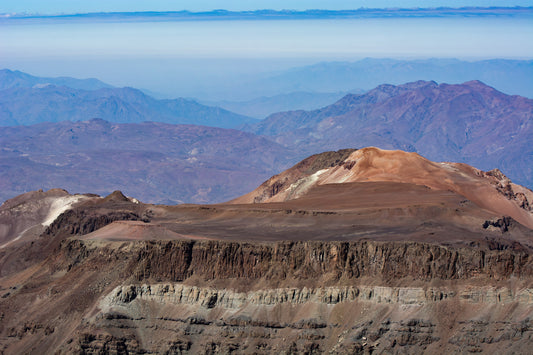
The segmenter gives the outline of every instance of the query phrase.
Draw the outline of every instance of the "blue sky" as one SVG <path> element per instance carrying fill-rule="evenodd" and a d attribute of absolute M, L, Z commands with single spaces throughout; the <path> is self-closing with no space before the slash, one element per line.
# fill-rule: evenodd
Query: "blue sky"
<path fill-rule="evenodd" d="M 192 21 L 160 21 L 149 18 L 142 21 L 129 21 L 127 16 L 110 21 L 89 20 L 81 18 L 65 20 L 60 18 L 0 18 L 0 67 L 24 71 L 34 75 L 52 77 L 56 76 L 95 77 L 115 85 L 140 87 L 169 96 L 207 97 L 218 85 L 237 80 L 248 80 L 256 75 L 324 61 L 355 61 L 366 57 L 411 59 L 420 58 L 454 58 L 473 60 L 497 58 L 516 59 L 533 59 L 533 11 L 526 11 L 522 14 L 502 16 L 486 15 L 475 16 L 399 17 L 336 19 L 235 20 L 221 21 L 196 20 Z M 247 1 L 181 1 L 155 0 L 151 1 L 121 0 L 64 1 L 52 0 L 0 0 L 0 13 L 60 14 L 65 13 L 148 11 L 207 11 L 223 7 L 234 11 L 267 8 L 304 10 L 310 8 L 345 9 L 387 7 L 435 7 L 453 4 L 455 6 L 533 6 L 533 1 L 512 0 L 496 1 L 463 0 L 389 1 L 382 0 L 366 1 L 299 1 L 295 0 Z"/>
<path fill-rule="evenodd" d="M 72 13 L 129 11 L 177 11 L 181 10 L 198 11 L 206 11 L 216 9 L 224 9 L 236 11 L 244 10 L 267 9 L 281 10 L 286 9 L 304 10 L 309 9 L 329 9 L 333 10 L 344 9 L 356 9 L 362 7 L 372 8 L 395 7 L 411 8 L 416 7 L 433 7 L 446 6 L 450 7 L 475 6 L 483 7 L 494 6 L 533 6 L 533 0 L 456 0 L 452 1 L 446 0 L 404 0 L 400 1 L 382 0 L 250 0 L 227 0 L 223 1 L 207 0 L 116 0 L 3 0 L 0 4 L 0 13 L 19 13 L 23 12 L 45 14 Z"/>

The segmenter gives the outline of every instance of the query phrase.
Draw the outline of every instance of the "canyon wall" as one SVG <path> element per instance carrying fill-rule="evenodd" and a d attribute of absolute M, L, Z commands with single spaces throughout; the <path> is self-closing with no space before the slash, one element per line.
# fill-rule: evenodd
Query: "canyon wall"
<path fill-rule="evenodd" d="M 40 266 L 39 271 L 22 281 L 19 274 L 11 276 L 10 287 L 1 289 L 0 316 L 0 343 L 5 354 L 36 352 L 95 354 L 100 353 L 169 353 L 371 353 L 462 353 L 486 351 L 524 353 L 533 339 L 533 269 L 529 250 L 518 243 L 489 241 L 478 245 L 459 247 L 413 242 L 289 242 L 255 243 L 220 241 L 157 241 L 115 242 L 67 238 Z"/>
<path fill-rule="evenodd" d="M 63 262 L 78 263 L 81 255 L 87 258 L 121 258 L 129 260 L 125 270 L 137 281 L 182 281 L 192 278 L 210 281 L 233 279 L 247 280 L 247 288 L 251 281 L 263 281 L 273 288 L 288 280 L 312 286 L 364 278 L 371 278 L 387 285 L 397 282 L 403 278 L 424 281 L 435 280 L 506 280 L 510 278 L 529 279 L 533 276 L 533 260 L 528 249 L 517 242 L 507 243 L 489 240 L 483 245 L 467 246 L 460 248 L 434 244 L 411 242 L 381 242 L 369 241 L 347 242 L 289 242 L 257 243 L 213 241 L 145 241 L 134 243 L 125 252 L 118 247 L 123 242 L 84 241 L 70 238 L 62 243 Z"/>

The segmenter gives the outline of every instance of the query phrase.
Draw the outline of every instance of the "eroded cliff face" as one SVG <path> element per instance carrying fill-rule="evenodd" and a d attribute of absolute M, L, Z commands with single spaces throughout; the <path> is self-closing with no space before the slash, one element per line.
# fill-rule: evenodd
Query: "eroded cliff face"
<path fill-rule="evenodd" d="M 530 320 L 533 289 L 513 290 L 506 288 L 450 286 L 429 288 L 413 287 L 352 286 L 340 287 L 273 289 L 242 292 L 176 284 L 118 286 L 99 303 L 100 312 L 88 321 L 92 329 L 120 329 L 122 336 L 115 339 L 131 350 L 139 352 L 170 353 L 180 351 L 195 353 L 221 352 L 226 353 L 372 353 L 453 353 L 476 352 L 507 347 L 519 352 L 533 338 L 533 324 Z M 113 340 L 99 332 L 98 336 L 82 336 L 73 347 L 95 352 L 113 344 Z M 500 320 L 503 313 L 506 321 Z"/>
<path fill-rule="evenodd" d="M 421 305 L 433 302 L 439 302 L 455 298 L 473 303 L 489 303 L 493 304 L 517 302 L 521 304 L 533 304 L 533 289 L 523 288 L 515 291 L 506 287 L 478 286 L 462 286 L 458 289 L 451 287 L 397 287 L 375 286 L 334 286 L 318 288 L 292 288 L 268 289 L 245 292 L 239 292 L 229 289 L 219 289 L 208 287 L 187 286 L 181 283 L 162 283 L 158 284 L 137 284 L 117 286 L 101 303 L 102 309 L 110 309 L 114 307 L 127 307 L 132 302 L 157 302 L 170 305 L 194 305 L 210 309 L 217 307 L 228 309 L 239 309 L 246 305 L 271 306 L 286 304 L 300 305 L 308 303 L 329 304 L 358 301 L 368 301 L 376 303 L 393 304 L 414 304 Z"/>
<path fill-rule="evenodd" d="M 192 277 L 199 277 L 204 280 L 221 280 L 239 278 L 250 280 L 265 280 L 275 285 L 285 280 L 291 280 L 304 284 L 333 281 L 344 279 L 369 278 L 389 283 L 403 278 L 409 278 L 427 281 L 435 279 L 452 280 L 483 278 L 494 280 L 504 280 L 511 277 L 526 278 L 533 275 L 533 261 L 528 250 L 518 243 L 502 244 L 495 242 L 489 242 L 482 248 L 449 248 L 445 246 L 410 242 L 282 242 L 266 244 L 235 242 L 203 241 L 171 241 L 167 242 L 147 242 L 139 246 L 135 260 L 129 267 L 137 281 L 152 280 L 159 281 L 163 280 L 182 281 Z M 78 241 L 72 241 L 70 245 L 74 248 L 85 248 L 84 244 Z"/>
<path fill-rule="evenodd" d="M 344 353 L 443 353 L 458 353 L 503 350 L 524 353 L 533 339 L 533 265 L 529 249 L 517 243 L 504 244 L 488 241 L 484 244 L 461 248 L 413 242 L 292 242 L 258 243 L 207 241 L 164 241 L 108 242 L 67 238 L 34 274 L 16 274 L 2 281 L 0 308 L 0 339 L 5 353 L 35 352 L 86 353 L 301 353 L 339 352 Z"/>

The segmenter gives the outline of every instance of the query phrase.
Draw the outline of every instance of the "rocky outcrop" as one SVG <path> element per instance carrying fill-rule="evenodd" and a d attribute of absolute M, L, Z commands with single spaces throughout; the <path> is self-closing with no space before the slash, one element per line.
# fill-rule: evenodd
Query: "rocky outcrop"
<path fill-rule="evenodd" d="M 275 288 L 293 282 L 309 289 L 342 283 L 351 283 L 359 279 L 372 280 L 374 285 L 387 286 L 401 281 L 460 280 L 485 280 L 492 282 L 513 278 L 517 280 L 527 280 L 533 276 L 533 262 L 529 249 L 516 242 L 505 244 L 493 240 L 484 245 L 474 244 L 470 247 L 455 248 L 415 242 L 378 242 L 370 241 L 348 242 L 284 242 L 253 244 L 242 242 L 204 241 L 192 240 L 123 242 L 102 242 L 87 240 L 68 239 L 62 243 L 51 265 L 53 270 L 71 269 L 75 265 L 99 265 L 120 260 L 123 279 L 141 283 L 164 282 L 182 282 L 190 279 L 198 281 L 213 282 L 232 280 L 242 280 L 246 286 L 239 286 L 251 290 L 258 284 Z M 357 290 L 346 289 L 341 299 L 352 297 L 346 295 Z M 141 290 L 136 289 L 135 294 L 142 294 Z"/>
<path fill-rule="evenodd" d="M 485 229 L 492 227 L 498 228 L 503 233 L 507 232 L 512 225 L 516 223 L 512 218 L 508 216 L 504 216 L 504 217 L 494 220 L 488 220 L 484 222 L 483 227 Z"/>
<path fill-rule="evenodd" d="M 139 248 L 130 265 L 131 271 L 137 280 L 181 281 L 193 276 L 207 280 L 237 278 L 252 280 L 266 279 L 271 281 L 293 279 L 304 281 L 354 279 L 365 277 L 378 278 L 385 281 L 404 278 L 424 280 L 441 279 L 446 280 L 476 278 L 499 279 L 532 277 L 533 273 L 533 263 L 528 250 L 517 245 L 511 246 L 501 245 L 499 250 L 484 250 L 476 248 L 449 248 L 437 245 L 406 242 L 374 242 L 368 241 L 354 242 L 283 242 L 268 244 L 256 244 L 210 241 L 171 241 L 167 242 L 147 242 L 139 244 Z M 69 241 L 74 248 L 84 243 L 77 241 Z"/>
<path fill-rule="evenodd" d="M 51 189 L 45 192 L 42 190 L 28 192 L 6 201 L 0 207 L 0 249 L 33 240 L 37 237 L 63 212 L 84 201 L 95 199 L 95 197 L 90 195 L 71 195 L 67 191 L 60 189 Z"/>
<path fill-rule="evenodd" d="M 365 301 L 374 303 L 414 305 L 422 305 L 434 302 L 448 301 L 455 298 L 472 303 L 505 303 L 518 302 L 524 304 L 533 304 L 533 289 L 526 288 L 515 291 L 508 288 L 484 287 L 465 287 L 458 290 L 447 288 L 442 288 L 363 286 L 347 286 L 343 287 L 270 289 L 245 292 L 238 292 L 226 289 L 218 289 L 177 284 L 144 284 L 136 285 L 117 286 L 106 298 L 104 302 L 108 307 L 114 305 L 125 306 L 134 301 L 152 301 L 168 305 L 172 304 L 177 305 L 182 304 L 199 306 L 209 309 L 217 307 L 228 309 L 235 309 L 250 305 L 273 306 L 283 304 L 289 304 L 300 305 L 308 303 L 327 304 L 331 305 L 343 302 Z"/>
<path fill-rule="evenodd" d="M 65 233 L 69 235 L 85 235 L 105 226 L 115 221 L 127 220 L 134 221 L 138 221 L 143 219 L 137 214 L 129 211 L 123 211 L 111 212 L 104 214 L 94 214 L 88 213 L 84 210 L 69 210 L 58 217 L 44 232 L 45 235 L 55 235 L 61 233 Z"/>
<path fill-rule="evenodd" d="M 529 249 L 519 244 L 491 242 L 455 247 L 413 242 L 290 242 L 256 243 L 213 241 L 161 241 L 111 242 L 68 238 L 42 263 L 44 271 L 22 282 L 23 286 L 1 290 L 6 296 L 0 300 L 0 313 L 4 318 L 0 326 L 0 342 L 6 352 L 30 352 L 35 345 L 54 353 L 276 353 L 370 353 L 464 353 L 468 351 L 494 351 L 504 349 L 520 354 L 533 337 L 533 294 L 531 286 L 532 265 Z"/>
<path fill-rule="evenodd" d="M 100 334 L 84 333 L 79 336 L 77 343 L 77 351 L 82 354 L 141 354 L 145 353 L 140 346 L 139 342 L 133 337 L 118 337 L 106 334 L 104 335 Z"/>
<path fill-rule="evenodd" d="M 480 172 L 482 176 L 488 178 L 498 191 L 508 199 L 515 202 L 523 209 L 527 211 L 533 211 L 533 192 L 526 188 L 513 184 L 510 179 L 506 176 L 498 169 L 494 169 L 487 172 Z"/>
<path fill-rule="evenodd" d="M 533 323 L 529 320 L 510 322 L 462 321 L 456 334 L 450 338 L 443 338 L 437 321 L 432 319 L 408 318 L 401 320 L 368 320 L 344 329 L 337 324 L 322 323 L 309 319 L 283 326 L 253 321 L 246 317 L 241 316 L 212 323 L 204 320 L 199 323 L 193 318 L 185 320 L 159 319 L 160 324 L 157 328 L 169 337 L 165 340 L 161 340 L 143 344 L 131 335 L 117 337 L 107 334 L 84 333 L 71 349 L 90 354 L 105 353 L 116 353 L 215 354 L 248 353 L 311 354 L 334 353 L 366 354 L 373 353 L 401 354 L 440 353 L 444 351 L 448 353 L 468 353 L 489 352 L 493 349 L 509 349 L 508 353 L 525 354 L 529 352 L 520 349 L 526 347 L 533 333 Z M 97 324 L 124 331 L 123 322 L 108 320 Z M 157 338 L 156 334 L 141 326 L 135 331 L 149 333 Z"/>
<path fill-rule="evenodd" d="M 357 149 L 344 149 L 337 151 L 329 151 L 313 155 L 303 160 L 288 170 L 272 177 L 263 183 L 256 191 L 258 191 L 250 202 L 259 203 L 267 201 L 271 198 L 300 180 L 312 175 L 323 169 L 329 168 L 345 164 L 345 160 Z M 237 203 L 248 202 L 244 196 L 233 201 L 232 203 Z"/>
<path fill-rule="evenodd" d="M 87 323 L 97 333 L 83 333 L 74 348 L 88 350 L 94 353 L 120 348 L 131 353 L 282 353 L 345 353 L 366 354 L 374 352 L 395 354 L 440 353 L 458 353 L 477 352 L 510 347 L 514 353 L 525 353 L 521 350 L 533 337 L 533 324 L 529 318 L 513 318 L 516 312 L 531 313 L 532 289 L 513 290 L 506 288 L 484 287 L 458 287 L 454 290 L 445 288 L 387 287 L 375 286 L 273 289 L 246 292 L 175 284 L 120 285 L 99 303 L 100 312 Z M 458 310 L 474 308 L 479 313 L 476 320 L 456 314 L 451 320 L 448 313 L 451 306 Z M 484 314 L 486 310 L 493 312 L 509 312 L 510 317 L 499 322 Z"/>

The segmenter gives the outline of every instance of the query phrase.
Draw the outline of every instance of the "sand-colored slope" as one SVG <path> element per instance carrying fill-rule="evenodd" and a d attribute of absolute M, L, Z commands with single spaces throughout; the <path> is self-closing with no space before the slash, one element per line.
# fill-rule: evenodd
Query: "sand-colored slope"
<path fill-rule="evenodd" d="M 428 160 L 415 153 L 410 153 L 402 151 L 388 151 L 373 147 L 369 147 L 354 151 L 341 162 L 337 162 L 326 168 L 310 173 L 303 171 L 296 166 L 272 178 L 251 193 L 230 202 L 231 203 L 280 202 L 301 198 L 314 188 L 320 185 L 356 182 L 393 182 L 426 186 L 435 190 L 450 190 L 475 203 L 482 208 L 501 216 L 510 216 L 525 226 L 533 229 L 533 214 L 530 208 L 532 192 L 525 188 L 511 183 L 505 176 L 498 171 L 484 172 L 465 164 L 451 163 L 436 163 Z"/>

